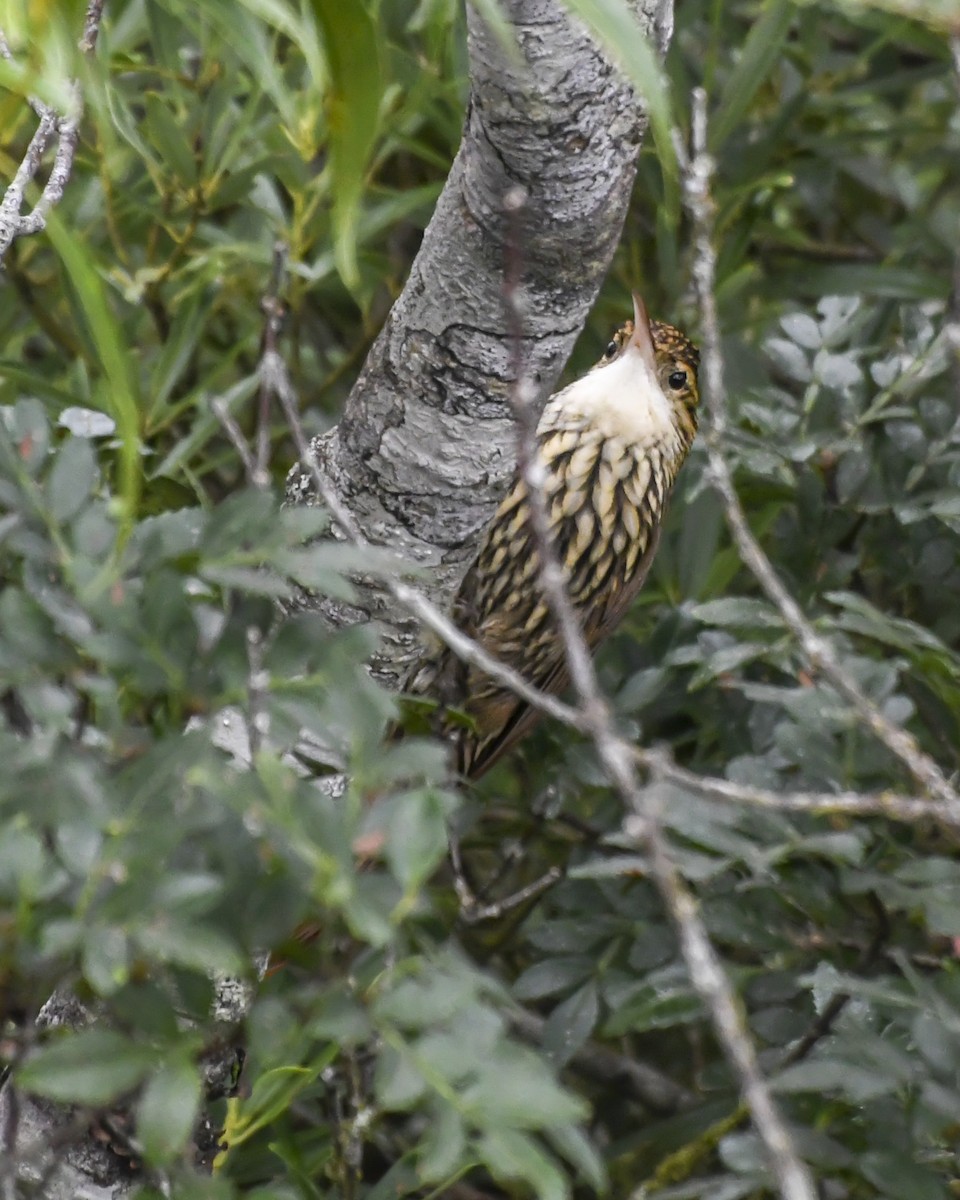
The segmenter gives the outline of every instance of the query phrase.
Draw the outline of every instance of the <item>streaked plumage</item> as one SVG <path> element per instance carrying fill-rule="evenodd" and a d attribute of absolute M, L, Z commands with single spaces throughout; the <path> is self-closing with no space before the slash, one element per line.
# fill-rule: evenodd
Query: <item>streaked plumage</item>
<path fill-rule="evenodd" d="M 602 359 L 588 374 L 548 400 L 537 428 L 538 443 L 547 473 L 546 500 L 555 547 L 567 571 L 568 590 L 591 648 L 598 646 L 616 626 L 643 583 L 656 548 L 665 502 L 697 428 L 697 350 L 678 329 L 648 319 L 642 301 L 634 296 L 635 318 L 617 330 Z M 462 581 L 452 609 L 455 622 L 465 632 L 544 691 L 559 693 L 568 682 L 562 645 L 538 582 L 539 558 L 530 526 L 525 483 L 517 477 L 484 533 L 476 557 Z M 442 729 L 455 745 L 457 771 L 473 779 L 482 774 L 537 721 L 537 714 L 483 673 L 464 665 L 444 646 L 426 652 L 408 676 L 405 691 L 439 701 Z M 467 721 L 446 715 L 450 708 L 465 714 Z"/>

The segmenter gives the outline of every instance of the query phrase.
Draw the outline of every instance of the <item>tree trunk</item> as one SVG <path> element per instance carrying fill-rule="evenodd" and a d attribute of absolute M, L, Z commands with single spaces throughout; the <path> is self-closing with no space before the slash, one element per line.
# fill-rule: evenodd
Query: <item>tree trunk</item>
<path fill-rule="evenodd" d="M 509 407 L 513 346 L 501 294 L 508 255 L 520 254 L 524 360 L 541 383 L 541 401 L 550 394 L 599 290 L 619 240 L 632 189 L 645 116 L 637 96 L 580 23 L 555 0 L 512 0 L 506 5 L 523 59 L 515 63 L 468 4 L 471 89 L 461 146 L 405 286 L 369 354 L 338 425 L 312 443 L 318 464 L 369 538 L 430 569 L 428 589 L 441 605 L 451 597 L 481 531 L 501 498 L 515 462 L 515 439 Z M 408 653 L 417 631 L 385 593 L 367 590 L 361 611 L 323 602 L 323 608 L 337 625 L 376 616 L 385 631 L 387 668 Z M 673 30 L 671 0 L 632 0 L 639 21 L 663 53 Z M 296 503 L 315 500 L 310 476 L 295 468 L 288 481 L 288 499 Z M 504 196 L 517 186 L 527 195 L 513 239 L 505 216 Z"/>

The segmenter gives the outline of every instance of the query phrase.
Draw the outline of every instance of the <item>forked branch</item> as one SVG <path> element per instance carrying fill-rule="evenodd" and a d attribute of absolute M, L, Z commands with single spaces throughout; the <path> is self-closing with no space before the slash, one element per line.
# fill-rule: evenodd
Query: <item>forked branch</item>
<path fill-rule="evenodd" d="M 0 265 L 14 239 L 42 231 L 50 211 L 62 198 L 71 174 L 79 135 L 79 123 L 82 112 L 82 99 L 79 87 L 75 81 L 70 84 L 70 105 L 65 113 L 58 113 L 34 96 L 30 99 L 31 106 L 39 119 L 37 127 L 17 170 L 0 201 Z M 92 54 L 95 48 L 105 0 L 90 0 L 86 10 L 83 33 L 79 41 L 79 49 L 86 55 Z M 53 164 L 39 197 L 29 212 L 23 212 L 26 191 L 39 172 L 47 149 L 55 141 L 56 147 Z M 0 57 L 11 60 L 12 53 L 4 35 L 0 30 Z"/>

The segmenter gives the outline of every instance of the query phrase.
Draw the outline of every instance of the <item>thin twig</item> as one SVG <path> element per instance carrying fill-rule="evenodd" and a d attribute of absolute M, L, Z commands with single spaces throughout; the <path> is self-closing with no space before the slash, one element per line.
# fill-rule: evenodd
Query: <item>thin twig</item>
<path fill-rule="evenodd" d="M 906 796 L 893 792 L 863 793 L 846 791 L 837 793 L 796 791 L 777 791 L 737 783 L 720 777 L 700 775 L 677 765 L 666 748 L 657 746 L 651 749 L 635 747 L 633 752 L 638 762 L 663 778 L 697 795 L 775 811 L 808 813 L 812 815 L 881 816 L 905 822 L 932 821 L 944 827 L 960 828 L 960 814 L 953 805 L 924 797 Z"/>
<path fill-rule="evenodd" d="M 461 864 L 457 889 L 458 897 L 460 901 L 460 918 L 466 926 L 501 919 L 508 913 L 513 911 L 544 894 L 551 889 L 565 877 L 565 870 L 559 866 L 552 866 L 544 874 L 523 887 L 499 900 L 482 903 L 471 891 L 462 872 Z"/>
<path fill-rule="evenodd" d="M 570 1061 L 570 1066 L 582 1075 L 599 1083 L 624 1089 L 648 1109 L 659 1114 L 671 1114 L 694 1105 L 697 1101 L 695 1094 L 647 1063 L 618 1053 L 607 1047 L 587 1042 L 576 1051 Z M 511 1025 L 525 1038 L 535 1043 L 541 1042 L 546 1022 L 542 1017 L 525 1009 L 510 1014 Z"/>
<path fill-rule="evenodd" d="M 632 756 L 626 743 L 615 734 L 609 710 L 601 694 L 592 660 L 566 587 L 564 573 L 552 541 L 544 492 L 545 472 L 536 437 L 536 385 L 523 368 L 520 358 L 522 317 L 517 296 L 519 270 L 515 259 L 507 268 L 504 295 L 515 344 L 515 385 L 510 393 L 518 428 L 518 468 L 526 486 L 531 526 L 539 561 L 539 581 L 561 638 L 570 677 L 578 697 L 580 708 L 603 766 L 633 816 L 627 821 L 631 833 L 647 845 L 651 874 L 678 933 L 682 954 L 693 984 L 706 1006 L 726 1055 L 739 1078 L 743 1094 L 785 1200 L 814 1200 L 816 1190 L 764 1081 L 740 1005 L 707 934 L 696 905 L 671 858 L 655 810 L 638 784 Z M 525 196 L 514 188 L 505 200 L 515 228 Z M 516 238 L 512 254 L 518 255 Z"/>
<path fill-rule="evenodd" d="M 850 992 L 838 992 L 828 1002 L 802 1037 L 788 1051 L 780 1061 L 780 1070 L 795 1064 L 806 1058 L 821 1040 L 830 1033 L 839 1017 L 851 999 Z M 888 914 L 875 893 L 869 893 L 878 920 L 876 930 L 868 945 L 861 948 L 856 969 L 860 972 L 865 971 L 880 955 L 890 934 L 890 924 Z"/>
<path fill-rule="evenodd" d="M 258 470 L 258 466 L 250 452 L 245 436 L 230 412 L 226 402 L 220 395 L 210 400 L 211 410 L 224 430 L 241 459 L 247 481 L 250 485 L 262 489 L 268 486 L 270 479 Z"/>
<path fill-rule="evenodd" d="M 861 721 L 902 762 L 922 788 L 960 814 L 960 795 L 947 779 L 938 764 L 922 750 L 911 735 L 888 720 L 839 663 L 834 647 L 814 629 L 775 571 L 749 527 L 722 446 L 727 424 L 727 409 L 715 292 L 716 257 L 712 242 L 715 211 L 710 186 L 715 164 L 707 151 L 706 94 L 698 88 L 693 95 L 692 156 L 685 163 L 684 198 L 694 226 L 695 256 L 693 274 L 700 307 L 705 398 L 712 426 L 705 438 L 710 480 L 722 499 L 726 519 L 740 556 L 799 643 L 810 665 L 848 702 Z"/>
<path fill-rule="evenodd" d="M 266 695 L 269 685 L 269 675 L 264 669 L 263 637 L 261 631 L 255 626 L 249 626 L 246 631 L 246 642 L 248 665 L 247 694 L 248 698 L 248 709 L 247 732 L 252 760 L 259 753 L 263 740 L 269 733 L 269 714 L 266 704 Z"/>
<path fill-rule="evenodd" d="M 272 278 L 268 292 L 261 301 L 261 308 L 265 319 L 262 343 L 262 354 L 277 352 L 278 342 L 285 314 L 285 308 L 281 300 L 288 254 L 288 248 L 284 242 L 278 240 L 274 246 Z M 272 393 L 266 376 L 262 375 L 259 397 L 256 443 L 256 468 L 259 476 L 267 481 L 270 455 L 270 422 Z"/>
<path fill-rule="evenodd" d="M 90 0 L 85 17 L 84 30 L 79 45 L 81 52 L 87 55 L 92 54 L 96 47 L 105 0 Z"/>
<path fill-rule="evenodd" d="M 0 203 L 0 263 L 14 238 L 21 232 L 24 219 L 20 215 L 26 188 L 35 176 L 50 138 L 58 127 L 58 116 L 47 108 L 43 114 L 21 162 Z"/>
<path fill-rule="evenodd" d="M 945 337 L 952 356 L 951 366 L 958 401 L 960 401 L 960 251 L 954 254 L 952 287 L 947 313 L 947 320 L 944 330 Z M 949 45 L 951 56 L 953 80 L 958 102 L 958 109 L 960 109 L 960 29 L 949 36 Z"/>
<path fill-rule="evenodd" d="M 33 210 L 22 218 L 17 236 L 37 233 L 44 230 L 48 213 L 61 199 L 71 174 L 79 136 L 79 122 L 82 106 L 79 88 L 74 82 L 70 89 L 74 100 L 72 113 L 58 119 L 58 144 L 53 166 L 40 197 Z"/>
<path fill-rule="evenodd" d="M 256 452 L 252 454 L 241 428 L 232 416 L 224 399 L 218 396 L 211 401 L 211 408 L 240 456 L 248 483 L 262 491 L 270 486 L 269 464 L 270 456 L 270 415 L 275 382 L 272 366 L 279 359 L 278 345 L 285 309 L 280 297 L 283 285 L 288 249 L 281 240 L 274 244 L 273 267 L 269 286 L 262 298 L 260 307 L 264 317 L 260 358 L 260 380 L 255 444 Z"/>
<path fill-rule="evenodd" d="M 67 113 L 58 114 L 36 97 L 29 97 L 30 105 L 39 118 L 39 124 L 16 173 L 0 202 L 0 264 L 15 238 L 43 231 L 49 211 L 61 200 L 71 175 L 79 136 L 79 123 L 82 112 L 82 98 L 78 82 L 71 81 L 69 88 L 70 94 Z M 36 175 L 49 142 L 55 134 L 57 138 L 57 150 L 48 178 L 35 205 L 29 213 L 21 215 L 26 189 Z M 85 15 L 83 32 L 78 44 L 82 54 L 89 56 L 95 49 L 105 0 L 89 0 Z M 12 56 L 5 37 L 0 30 L 0 56 L 9 60 Z"/>

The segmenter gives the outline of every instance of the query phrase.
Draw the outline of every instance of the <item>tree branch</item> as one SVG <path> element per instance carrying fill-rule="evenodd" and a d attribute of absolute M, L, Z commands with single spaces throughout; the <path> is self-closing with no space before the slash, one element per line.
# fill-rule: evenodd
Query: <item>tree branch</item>
<path fill-rule="evenodd" d="M 82 112 L 82 96 L 75 80 L 70 87 L 72 103 L 68 112 L 60 115 L 34 96 L 30 102 L 40 121 L 19 167 L 0 202 L 0 265 L 15 238 L 43 231 L 49 210 L 61 200 L 71 173 L 79 135 L 79 122 Z M 26 189 L 38 172 L 49 142 L 55 135 L 57 139 L 57 148 L 52 168 L 38 200 L 29 214 L 21 214 Z M 85 15 L 83 34 L 78 44 L 82 54 L 91 55 L 95 48 L 105 0 L 89 0 Z M 10 59 L 12 55 L 4 35 L 0 31 L 0 57 Z"/>

